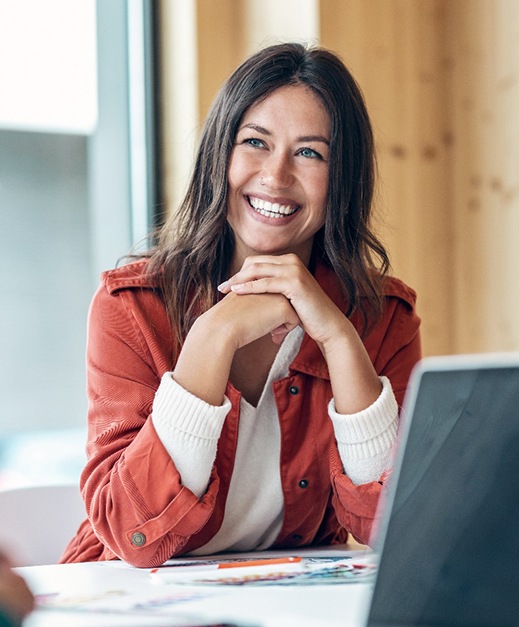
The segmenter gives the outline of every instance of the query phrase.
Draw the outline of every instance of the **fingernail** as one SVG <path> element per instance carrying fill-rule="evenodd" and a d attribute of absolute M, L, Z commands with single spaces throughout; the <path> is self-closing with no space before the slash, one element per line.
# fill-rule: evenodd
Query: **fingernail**
<path fill-rule="evenodd" d="M 222 292 L 226 289 L 228 285 L 228 281 L 224 281 L 224 282 L 220 284 L 217 288 L 218 290 Z"/>

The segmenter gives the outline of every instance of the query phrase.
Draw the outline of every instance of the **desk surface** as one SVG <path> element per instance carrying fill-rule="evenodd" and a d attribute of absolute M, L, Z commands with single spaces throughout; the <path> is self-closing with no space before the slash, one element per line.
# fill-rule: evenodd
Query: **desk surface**
<path fill-rule="evenodd" d="M 220 585 L 198 586 L 183 584 L 158 582 L 150 574 L 150 570 L 133 568 L 121 562 L 97 562 L 91 563 L 24 567 L 17 569 L 26 579 L 34 593 L 44 599 L 59 599 L 59 607 L 52 609 L 37 609 L 24 623 L 24 627 L 93 627 L 138 625 L 142 627 L 149 625 L 175 626 L 230 625 L 244 627 L 358 627 L 364 625 L 372 588 L 372 584 L 362 582 L 316 585 L 224 586 Z M 310 555 L 326 555 L 331 549 L 311 551 Z M 352 554 L 343 550 L 340 555 Z M 281 551 L 267 555 L 281 555 Z M 75 606 L 69 610 L 67 604 Z"/>

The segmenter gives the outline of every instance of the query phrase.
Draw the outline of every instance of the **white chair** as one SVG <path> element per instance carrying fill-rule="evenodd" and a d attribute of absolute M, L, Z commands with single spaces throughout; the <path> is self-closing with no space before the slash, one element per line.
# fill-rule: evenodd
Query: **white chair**
<path fill-rule="evenodd" d="M 26 486 L 8 489 L 0 489 L 0 548 L 9 555 L 15 566 L 39 565 L 57 563 L 67 544 L 77 530 L 79 525 L 86 517 L 85 510 L 78 485 L 74 484 Z"/>

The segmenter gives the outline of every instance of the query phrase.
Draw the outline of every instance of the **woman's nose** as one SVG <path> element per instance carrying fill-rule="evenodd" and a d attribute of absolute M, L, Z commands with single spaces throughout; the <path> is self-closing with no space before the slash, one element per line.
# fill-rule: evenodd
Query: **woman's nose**
<path fill-rule="evenodd" d="M 271 154 L 264 165 L 264 166 L 261 178 L 263 185 L 273 190 L 288 188 L 293 183 L 294 177 L 289 156 L 282 154 Z"/>

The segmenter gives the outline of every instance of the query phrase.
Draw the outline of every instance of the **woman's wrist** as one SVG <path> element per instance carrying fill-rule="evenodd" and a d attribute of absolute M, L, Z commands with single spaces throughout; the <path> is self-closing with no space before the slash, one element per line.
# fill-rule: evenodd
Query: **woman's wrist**
<path fill-rule="evenodd" d="M 347 324 L 331 340 L 322 344 L 321 349 L 328 366 L 333 394 L 338 412 L 344 414 L 354 414 L 367 408 L 377 399 L 381 391 L 381 383 L 372 363 L 360 338 L 350 322 L 346 320 Z"/>
<path fill-rule="evenodd" d="M 218 326 L 213 324 L 204 313 L 200 318 L 196 320 L 187 336 L 173 372 L 174 379 L 183 387 L 194 395 L 212 405 L 218 406 L 222 404 L 224 395 L 235 350 L 232 334 L 226 332 L 227 325 Z"/>

